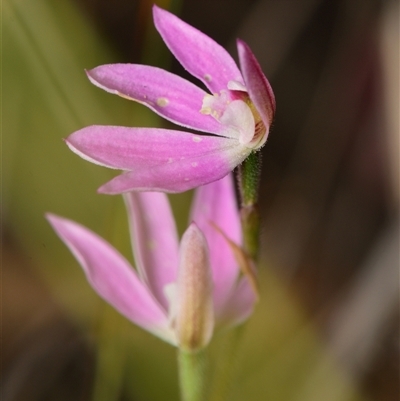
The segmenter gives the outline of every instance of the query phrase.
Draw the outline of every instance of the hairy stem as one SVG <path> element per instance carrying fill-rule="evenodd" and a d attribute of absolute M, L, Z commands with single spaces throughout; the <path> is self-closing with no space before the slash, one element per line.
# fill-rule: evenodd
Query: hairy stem
<path fill-rule="evenodd" d="M 256 260 L 258 252 L 259 242 L 259 223 L 258 200 L 259 185 L 261 172 L 261 152 L 253 152 L 239 167 L 238 172 L 239 188 L 241 199 L 241 203 L 240 212 L 242 225 L 244 249 L 253 260 Z"/>

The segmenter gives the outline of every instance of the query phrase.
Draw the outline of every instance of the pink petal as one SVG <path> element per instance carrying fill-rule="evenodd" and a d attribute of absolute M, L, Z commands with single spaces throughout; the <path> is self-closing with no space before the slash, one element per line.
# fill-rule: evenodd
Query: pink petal
<path fill-rule="evenodd" d="M 248 154 L 242 157 L 242 153 L 239 154 L 235 153 L 235 149 L 228 149 L 221 154 L 217 153 L 210 153 L 206 155 L 178 161 L 179 162 L 151 167 L 138 168 L 133 171 L 125 173 L 116 177 L 98 189 L 99 193 L 110 194 L 118 194 L 130 191 L 156 191 L 172 193 L 177 193 L 186 191 L 219 179 L 233 170 L 235 163 L 231 164 L 232 160 L 237 160 L 238 165 Z"/>
<path fill-rule="evenodd" d="M 222 326 L 228 327 L 237 325 L 245 321 L 253 312 L 255 304 L 257 301 L 257 296 L 247 277 L 243 275 L 231 293 L 226 303 L 224 308 L 216 319 L 218 320 L 220 328 Z"/>
<path fill-rule="evenodd" d="M 202 233 L 193 222 L 183 235 L 180 247 L 180 253 L 179 268 L 176 292 L 176 310 L 175 323 L 177 340 L 180 348 L 192 352 L 202 348 L 208 344 L 212 336 L 214 325 L 214 317 L 212 296 L 213 292 L 213 284 L 207 245 L 206 239 Z"/>
<path fill-rule="evenodd" d="M 187 132 L 153 128 L 132 128 L 117 126 L 89 126 L 77 131 L 69 136 L 66 140 L 67 145 L 76 153 L 85 159 L 97 164 L 116 169 L 130 170 L 140 167 L 146 167 L 175 162 L 190 157 L 201 156 L 209 152 L 215 152 L 236 142 L 232 140 L 226 140 L 213 136 L 196 135 Z"/>
<path fill-rule="evenodd" d="M 209 37 L 195 28 L 184 22 L 174 15 L 156 6 L 153 6 L 153 12 L 154 22 L 157 29 L 170 50 L 186 70 L 199 79 L 207 86 L 212 93 L 217 93 L 223 89 L 227 88 L 228 82 L 233 80 L 242 83 L 243 79 L 241 74 L 235 62 L 226 50 Z"/>
<path fill-rule="evenodd" d="M 267 130 L 264 143 L 267 137 L 269 128 L 272 122 L 275 112 L 276 107 L 274 94 L 270 85 L 253 53 L 245 42 L 238 40 L 237 43 L 238 52 L 241 69 L 248 92 L 251 100 L 260 114 L 262 120 Z"/>
<path fill-rule="evenodd" d="M 211 265 L 213 270 L 214 292 L 214 303 L 217 316 L 220 314 L 226 303 L 236 282 L 239 272 L 238 264 L 229 245 L 224 237 L 218 231 L 215 226 L 222 230 L 231 240 L 240 245 L 241 243 L 241 228 L 239 212 L 236 201 L 236 197 L 234 187 L 233 178 L 230 174 L 222 179 L 201 187 L 196 190 L 194 199 L 192 205 L 191 218 L 199 227 L 204 234 L 209 245 Z"/>
<path fill-rule="evenodd" d="M 169 310 L 169 303 L 165 295 L 165 286 L 170 283 L 176 281 L 178 264 L 179 242 L 175 223 L 166 194 L 155 192 L 143 192 L 141 193 L 129 192 L 124 197 L 129 215 L 129 220 L 131 231 L 132 244 L 136 263 L 141 279 L 145 282 L 161 305 L 163 305 L 165 310 Z"/>
<path fill-rule="evenodd" d="M 146 128 L 134 128 L 103 126 L 91 126 L 76 132 L 67 138 L 67 144 L 75 153 L 92 162 L 114 168 L 133 171 L 119 176 L 100 188 L 100 192 L 112 194 L 126 192 L 131 190 L 150 191 L 181 192 L 220 179 L 231 171 L 246 158 L 251 150 L 239 144 L 237 140 L 212 136 L 196 135 L 180 131 Z"/>
<path fill-rule="evenodd" d="M 48 213 L 47 218 L 60 238 L 69 248 L 81 265 L 90 284 L 97 293 L 123 315 L 136 324 L 169 342 L 174 343 L 174 337 L 168 326 L 168 321 L 165 313 L 146 287 L 138 278 L 135 272 L 125 258 L 121 255 L 109 244 L 94 233 L 82 226 L 74 222 Z"/>
<path fill-rule="evenodd" d="M 196 130 L 213 133 L 219 133 L 223 127 L 213 118 L 200 113 L 202 106 L 203 99 L 206 94 L 203 90 L 186 80 L 159 68 L 149 66 L 129 64 L 112 64 L 100 66 L 87 72 L 89 78 L 93 84 L 107 91 L 138 102 L 145 105 L 163 117 L 179 125 Z"/>

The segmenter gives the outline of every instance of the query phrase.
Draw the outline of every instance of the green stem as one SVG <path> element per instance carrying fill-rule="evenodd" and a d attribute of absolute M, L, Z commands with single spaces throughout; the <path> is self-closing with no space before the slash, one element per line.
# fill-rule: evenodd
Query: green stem
<path fill-rule="evenodd" d="M 239 181 L 241 198 L 242 206 L 247 206 L 252 205 L 257 203 L 261 170 L 261 151 L 253 151 L 243 162 L 239 167 Z"/>
<path fill-rule="evenodd" d="M 243 233 L 244 249 L 253 260 L 256 260 L 259 246 L 259 223 L 258 200 L 259 185 L 261 170 L 261 151 L 251 153 L 247 159 L 242 163 L 238 170 L 239 187 L 241 199 L 240 216 L 241 214 L 242 229 Z"/>
<path fill-rule="evenodd" d="M 206 351 L 202 350 L 195 352 L 187 352 L 182 350 L 178 350 L 178 359 L 179 375 L 181 394 L 181 401 L 206 401 L 207 399 L 206 395 L 207 385 L 207 365 Z"/>
<path fill-rule="evenodd" d="M 243 245 L 244 249 L 249 256 L 255 261 L 257 260 L 258 251 L 259 245 L 259 217 L 258 204 L 243 206 L 240 211 L 240 216 L 242 225 L 243 241 Z"/>

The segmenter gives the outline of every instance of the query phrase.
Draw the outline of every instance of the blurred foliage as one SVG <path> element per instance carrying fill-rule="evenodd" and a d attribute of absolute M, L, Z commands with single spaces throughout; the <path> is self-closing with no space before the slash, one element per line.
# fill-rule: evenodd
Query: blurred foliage
<path fill-rule="evenodd" d="M 83 69 L 118 61 L 116 55 L 106 46 L 93 27 L 69 1 L 29 0 L 3 0 L 3 7 L 3 195 L 2 205 L 4 229 L 27 257 L 54 297 L 75 321 L 92 334 L 98 345 L 96 377 L 93 394 L 95 401 L 109 401 L 121 399 L 154 401 L 178 399 L 176 366 L 174 349 L 129 323 L 101 301 L 90 288 L 76 262 L 45 221 L 44 214 L 47 210 L 78 221 L 105 237 L 129 257 L 128 231 L 121 198 L 96 195 L 96 188 L 116 173 L 83 161 L 67 149 L 62 139 L 75 130 L 90 124 L 109 124 L 133 126 L 157 126 L 159 119 L 143 107 L 103 92 L 89 84 Z M 246 329 L 240 359 L 239 377 L 232 392 L 232 400 L 246 400 L 341 401 L 360 400 L 347 378 L 339 372 L 319 341 L 313 328 L 277 279 L 264 268 L 262 282 L 262 301 Z M 171 196 L 181 233 L 188 215 L 190 194 Z M 212 347 L 213 358 L 218 358 L 218 350 L 224 338 L 223 334 L 217 336 Z M 155 54 L 159 52 L 150 34 L 145 45 Z"/>
<path fill-rule="evenodd" d="M 3 154 L 3 210 L 5 227 L 20 244 L 28 255 L 32 255 L 44 275 L 54 276 L 55 282 L 57 278 L 70 263 L 69 256 L 43 218 L 45 212 L 50 211 L 77 220 L 110 240 L 114 235 L 114 217 L 117 210 L 122 213 L 122 203 L 119 197 L 98 196 L 95 188 L 113 176 L 115 172 L 92 165 L 76 157 L 63 143 L 62 138 L 84 126 L 94 124 L 154 126 L 159 124 L 158 117 L 143 107 L 98 90 L 91 85 L 85 76 L 84 69 L 98 65 L 117 61 L 115 56 L 106 48 L 87 21 L 66 1 L 55 2 L 43 1 L 5 1 L 3 5 L 4 19 L 3 59 L 3 99 L 7 99 L 3 106 L 3 146 L 6 150 Z M 68 301 L 71 282 L 75 282 L 74 276 L 70 283 L 66 281 L 54 292 L 64 294 Z M 48 269 L 53 261 L 57 259 L 57 269 Z"/>

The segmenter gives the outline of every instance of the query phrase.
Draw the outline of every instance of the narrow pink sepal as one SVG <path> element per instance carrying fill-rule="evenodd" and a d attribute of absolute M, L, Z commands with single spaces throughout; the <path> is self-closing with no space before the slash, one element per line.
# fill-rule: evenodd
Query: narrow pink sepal
<path fill-rule="evenodd" d="M 203 33 L 167 11 L 153 5 L 153 12 L 154 22 L 156 27 L 169 49 L 188 72 L 202 81 L 209 89 L 213 93 L 219 93 L 222 89 L 226 89 L 229 81 L 237 81 L 243 83 L 243 78 L 235 62 L 226 50 L 212 39 Z"/>
<path fill-rule="evenodd" d="M 273 91 L 256 58 L 247 44 L 244 41 L 237 39 L 237 46 L 240 65 L 244 80 L 251 100 L 260 114 L 262 120 L 267 130 L 265 137 L 266 138 L 268 134 L 269 128 L 272 123 L 276 108 L 275 97 Z"/>
<path fill-rule="evenodd" d="M 124 197 L 128 213 L 133 251 L 137 268 L 142 279 L 148 286 L 161 305 L 163 305 L 166 311 L 169 307 L 169 302 L 166 297 L 165 292 L 165 286 L 176 281 L 178 264 L 179 244 L 178 236 L 175 223 L 167 196 L 163 193 L 153 192 L 128 192 Z"/>
<path fill-rule="evenodd" d="M 217 227 L 225 233 L 227 237 L 240 246 L 242 242 L 241 229 L 239 213 L 236 201 L 236 197 L 234 187 L 233 178 L 230 174 L 222 179 L 201 187 L 196 190 L 191 212 L 191 220 L 195 222 L 204 234 L 210 247 L 210 260 L 213 273 L 214 289 L 214 303 L 217 319 L 228 299 L 236 282 L 239 272 L 239 267 L 231 248 L 226 240 L 216 228 Z"/>
<path fill-rule="evenodd" d="M 206 154 L 178 158 L 172 162 L 168 162 L 153 166 L 138 167 L 132 171 L 121 174 L 99 188 L 98 192 L 106 194 L 117 194 L 132 191 L 156 191 L 172 193 L 177 193 L 186 191 L 209 183 L 220 179 L 232 171 L 234 167 L 243 161 L 249 155 L 249 149 L 244 147 L 240 147 L 232 141 L 227 143 L 217 151 L 209 150 Z M 213 140 L 228 141 L 230 139 L 220 138 L 213 138 Z"/>
<path fill-rule="evenodd" d="M 135 272 L 125 258 L 109 244 L 94 233 L 82 226 L 72 221 L 48 213 L 46 217 L 58 235 L 71 251 L 79 262 L 85 273 L 90 284 L 97 293 L 123 315 L 136 324 L 169 342 L 174 343 L 174 336 L 168 326 L 167 315 L 158 304 L 149 291 L 140 281 Z"/>
<path fill-rule="evenodd" d="M 165 119 L 182 126 L 200 131 L 218 134 L 222 129 L 221 125 L 215 118 L 200 113 L 204 96 L 206 92 L 188 81 L 180 77 L 162 69 L 150 66 L 130 64 L 112 64 L 97 67 L 87 72 L 88 77 L 93 84 L 111 93 L 116 94 L 135 101 L 147 106 Z"/>
<path fill-rule="evenodd" d="M 222 153 L 236 147 L 237 141 L 233 139 L 214 136 L 197 135 L 186 132 L 155 128 L 133 128 L 117 126 L 89 126 L 77 131 L 69 136 L 65 141 L 71 150 L 83 158 L 97 164 L 112 168 L 124 170 L 133 170 L 139 168 L 151 167 L 166 164 L 176 164 L 182 161 L 204 157 L 211 153 Z"/>

